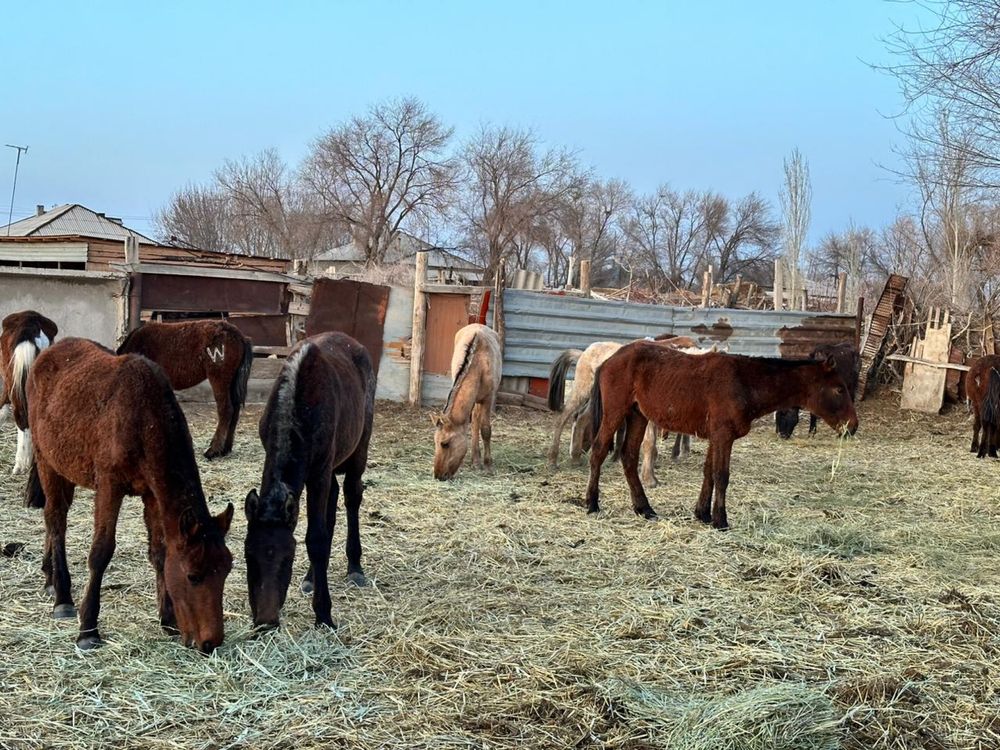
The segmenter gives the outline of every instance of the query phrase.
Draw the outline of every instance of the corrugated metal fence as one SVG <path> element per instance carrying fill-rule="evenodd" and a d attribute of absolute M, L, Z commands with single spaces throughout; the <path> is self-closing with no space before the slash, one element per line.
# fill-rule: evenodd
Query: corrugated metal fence
<path fill-rule="evenodd" d="M 718 345 L 721 350 L 739 354 L 791 358 L 806 357 L 817 344 L 854 341 L 856 320 L 853 315 L 797 312 L 674 307 L 600 300 L 509 289 L 504 292 L 505 342 L 503 372 L 505 377 L 547 378 L 553 360 L 566 348 L 583 349 L 595 341 L 627 341 L 667 333 L 695 337 L 704 346 Z"/>

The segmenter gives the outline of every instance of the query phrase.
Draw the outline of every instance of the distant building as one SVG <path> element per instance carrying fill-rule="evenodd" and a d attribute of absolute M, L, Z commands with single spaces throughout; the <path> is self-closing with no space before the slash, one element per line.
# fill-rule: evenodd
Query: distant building
<path fill-rule="evenodd" d="M 440 283 L 473 284 L 480 283 L 485 269 L 463 258 L 452 250 L 431 245 L 405 232 L 400 232 L 387 249 L 384 260 L 385 265 L 415 266 L 416 253 L 428 252 L 428 281 Z M 364 249 L 357 243 L 353 242 L 321 252 L 309 262 L 310 271 L 316 275 L 349 276 L 362 274 L 366 269 Z"/>
<path fill-rule="evenodd" d="M 39 204 L 35 215 L 0 227 L 0 266 L 95 271 L 109 271 L 112 264 L 125 264 L 128 260 L 125 250 L 126 241 L 132 239 L 137 246 L 137 262 L 212 266 L 276 272 L 287 272 L 291 261 L 202 250 L 173 243 L 159 242 L 124 225 L 121 220 L 78 204 L 63 204 L 47 210 Z"/>

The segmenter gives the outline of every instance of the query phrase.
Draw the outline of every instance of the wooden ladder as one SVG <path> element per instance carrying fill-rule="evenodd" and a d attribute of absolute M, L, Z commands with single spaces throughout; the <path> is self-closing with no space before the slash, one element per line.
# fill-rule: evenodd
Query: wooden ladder
<path fill-rule="evenodd" d="M 892 273 L 888 278 L 877 304 L 873 312 L 870 326 L 860 353 L 860 374 L 856 396 L 856 400 L 862 400 L 865 395 L 868 379 L 877 358 L 881 351 L 892 320 L 897 303 L 907 284 L 909 278 Z"/>

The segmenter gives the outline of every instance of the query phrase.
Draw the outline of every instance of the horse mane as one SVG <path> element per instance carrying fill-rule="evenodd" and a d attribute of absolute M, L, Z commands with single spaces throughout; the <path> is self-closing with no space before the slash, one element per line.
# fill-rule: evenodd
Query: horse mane
<path fill-rule="evenodd" d="M 298 427 L 295 410 L 298 376 L 301 365 L 313 348 L 312 344 L 307 342 L 287 359 L 279 374 L 275 386 L 275 399 L 271 415 L 272 425 L 272 431 L 275 436 L 277 453 L 282 456 L 286 454 L 289 448 L 290 438 Z"/>
<path fill-rule="evenodd" d="M 478 348 L 479 337 L 476 333 L 465 346 L 465 350 L 462 363 L 455 375 L 452 387 L 448 395 L 444 409 L 445 415 L 450 412 L 454 398 L 470 368 L 472 360 Z"/>

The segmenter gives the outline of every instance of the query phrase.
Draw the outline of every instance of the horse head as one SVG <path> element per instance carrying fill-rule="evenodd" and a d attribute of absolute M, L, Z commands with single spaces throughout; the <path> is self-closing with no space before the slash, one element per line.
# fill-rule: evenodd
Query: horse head
<path fill-rule="evenodd" d="M 434 477 L 439 480 L 446 480 L 455 475 L 460 467 L 468 449 L 469 438 L 464 425 L 455 424 L 446 413 L 432 416 L 432 421 L 436 428 L 435 435 Z"/>
<path fill-rule="evenodd" d="M 856 432 L 859 423 L 850 392 L 844 380 L 838 372 L 836 360 L 828 356 L 822 360 L 814 370 L 816 376 L 810 385 L 808 394 L 809 402 L 805 406 L 841 434 L 846 433 L 852 435 Z"/>
<path fill-rule="evenodd" d="M 246 497 L 245 509 L 248 525 L 245 547 L 249 598 L 254 625 L 262 629 L 270 629 L 278 626 L 281 612 L 291 580 L 296 544 L 294 532 L 298 514 L 298 497 L 285 485 L 278 481 L 261 499 L 256 490 L 251 490 Z"/>
<path fill-rule="evenodd" d="M 182 514 L 180 520 L 180 537 L 167 543 L 164 565 L 164 584 L 172 602 L 177 624 L 183 643 L 208 654 L 222 643 L 224 630 L 222 601 L 224 582 L 232 567 L 232 555 L 226 546 L 224 538 L 230 527 L 234 510 L 231 502 L 222 513 L 203 522 L 190 510 Z"/>

